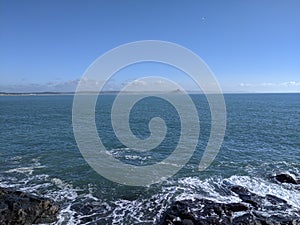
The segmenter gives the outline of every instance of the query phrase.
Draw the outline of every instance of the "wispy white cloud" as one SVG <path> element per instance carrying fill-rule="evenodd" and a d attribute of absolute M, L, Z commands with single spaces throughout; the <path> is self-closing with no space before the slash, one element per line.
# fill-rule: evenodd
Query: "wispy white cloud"
<path fill-rule="evenodd" d="M 78 83 L 78 80 L 71 80 L 67 81 L 60 81 L 41 83 L 26 83 L 18 84 L 0 85 L 0 91 L 3 92 L 71 92 L 75 90 Z"/>
<path fill-rule="evenodd" d="M 268 86 L 300 86 L 300 82 L 292 81 L 288 81 L 290 82 L 283 82 L 279 83 L 271 82 L 255 83 L 240 83 L 239 86 L 244 87 L 248 87 L 263 86 L 261 87 Z"/>
<path fill-rule="evenodd" d="M 148 84 L 144 81 L 142 80 L 134 80 L 134 81 L 130 83 L 130 85 L 137 86 L 144 86 Z"/>
<path fill-rule="evenodd" d="M 253 86 L 249 83 L 240 83 L 239 86 L 244 87 L 248 87 Z"/>
<path fill-rule="evenodd" d="M 300 82 L 290 81 L 291 82 L 286 82 L 280 83 L 280 85 L 287 86 L 300 86 Z"/>
<path fill-rule="evenodd" d="M 184 90 L 179 85 L 166 78 L 154 76 L 148 76 L 150 77 L 145 77 L 138 79 L 132 81 L 125 84 L 124 85 L 123 90 L 127 92 L 127 91 L 132 92 L 152 92 L 150 91 L 159 92 L 171 92 L 175 91 Z"/>
<path fill-rule="evenodd" d="M 87 91 L 98 91 L 100 86 L 101 81 L 84 79 L 78 80 L 80 79 L 76 79 L 74 80 L 62 81 L 58 80 L 54 81 L 50 81 L 45 83 L 23 83 L 13 84 L 1 85 L 0 83 L 0 92 L 13 92 L 17 93 L 36 92 L 75 92 L 77 87 L 79 83 L 80 82 L 83 89 Z M 109 91 L 116 90 L 120 90 L 120 89 L 123 85 L 116 81 L 112 79 L 105 83 L 103 91 L 104 90 Z"/>
<path fill-rule="evenodd" d="M 255 92 L 300 92 L 300 82 L 294 81 L 287 81 L 285 82 L 272 82 L 252 83 L 248 83 L 244 82 L 239 84 L 238 87 L 239 85 L 238 91 Z"/>
<path fill-rule="evenodd" d="M 99 91 L 100 85 L 103 81 L 83 79 L 81 81 L 79 79 L 63 81 L 58 79 L 43 83 L 31 83 L 21 82 L 17 84 L 8 84 L 6 85 L 0 84 L 0 92 L 74 92 L 80 81 L 86 91 Z M 236 85 L 231 85 L 223 86 L 223 91 L 226 92 L 300 92 L 300 81 L 295 81 L 275 82 L 265 82 L 257 83 L 243 82 Z M 122 89 L 127 86 L 133 90 L 148 91 L 153 89 L 158 90 L 171 90 L 175 87 L 165 80 L 155 77 L 151 80 L 139 79 L 133 79 L 125 81 L 120 80 L 112 79 L 105 83 L 103 90 L 106 91 L 118 91 Z M 184 90 L 192 90 L 188 88 Z"/>
<path fill-rule="evenodd" d="M 269 82 L 266 82 L 258 84 L 258 86 L 264 86 L 262 87 L 267 86 L 275 86 L 280 85 L 275 83 Z"/>

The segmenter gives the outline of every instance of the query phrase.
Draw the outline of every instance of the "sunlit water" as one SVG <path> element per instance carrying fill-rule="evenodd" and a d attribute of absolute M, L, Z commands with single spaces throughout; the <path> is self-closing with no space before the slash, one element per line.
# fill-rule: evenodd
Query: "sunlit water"
<path fill-rule="evenodd" d="M 210 129 L 210 111 L 204 95 L 191 95 L 198 110 L 201 130 L 197 147 L 188 164 L 173 177 L 161 183 L 145 187 L 129 187 L 114 183 L 101 177 L 85 162 L 76 144 L 72 127 L 72 106 L 73 96 L 10 96 L 0 97 L 0 186 L 10 187 L 51 198 L 61 205 L 58 224 L 139 224 L 157 224 L 166 210 L 174 200 L 196 197 L 205 197 L 221 202 L 232 202 L 241 201 L 235 195 L 224 192 L 224 186 L 235 184 L 242 185 L 258 195 L 272 194 L 286 200 L 293 208 L 292 212 L 284 213 L 297 213 L 300 209 L 300 196 L 299 185 L 281 184 L 275 182 L 269 177 L 278 172 L 287 172 L 300 176 L 300 94 L 234 94 L 225 96 L 227 111 L 227 129 L 223 144 L 216 159 L 206 171 L 198 172 L 198 165 L 208 140 Z M 122 145 L 113 132 L 110 119 L 110 111 L 115 95 L 104 95 L 99 99 L 96 109 L 96 120 L 99 136 L 107 149 L 108 153 L 123 162 L 140 166 L 153 164 L 169 156 L 176 145 L 180 134 L 180 119 L 174 108 L 163 100 L 156 98 L 148 98 L 138 103 L 132 110 L 130 120 L 132 132 L 138 137 L 145 138 L 149 136 L 148 122 L 153 117 L 158 116 L 164 119 L 168 128 L 168 132 L 163 142 L 153 151 L 142 153 L 135 149 L 130 149 Z"/>

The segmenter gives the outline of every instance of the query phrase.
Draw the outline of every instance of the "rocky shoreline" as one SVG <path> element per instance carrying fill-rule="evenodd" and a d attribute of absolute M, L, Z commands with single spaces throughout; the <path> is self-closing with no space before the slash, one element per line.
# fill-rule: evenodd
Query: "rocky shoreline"
<path fill-rule="evenodd" d="M 49 199 L 40 197 L 19 191 L 11 189 L 5 188 L 0 187 L 0 224 L 11 225 L 31 224 L 50 223 L 57 221 L 57 215 L 59 211 L 59 206 L 50 200 Z"/>
<path fill-rule="evenodd" d="M 174 202 L 165 215 L 162 221 L 162 225 L 212 225 L 210 224 L 219 225 L 300 225 L 300 212 L 297 212 L 297 215 L 291 215 L 287 213 L 281 213 L 283 212 L 292 211 L 292 206 L 288 204 L 285 200 L 273 195 L 260 196 L 251 192 L 247 188 L 240 186 L 230 186 L 227 191 L 231 194 L 240 197 L 240 202 L 232 203 L 221 203 L 206 199 L 188 199 Z M 272 177 L 275 181 L 281 183 L 300 184 L 300 181 L 287 174 L 279 174 Z"/>
<path fill-rule="evenodd" d="M 273 195 L 269 195 L 261 196 L 251 192 L 245 187 L 235 185 L 229 187 L 225 190 L 228 194 L 238 197 L 241 201 L 230 203 L 221 203 L 210 199 L 198 198 L 175 201 L 165 213 L 161 221 L 160 225 L 208 225 L 212 224 L 217 225 L 292 225 L 300 225 L 300 212 L 296 210 L 283 199 Z M 59 205 L 49 199 L 7 188 L 0 187 L 0 224 L 12 225 L 43 224 L 47 224 L 55 222 L 60 209 Z M 299 185 L 300 181 L 288 174 L 279 174 L 271 177 L 275 182 L 282 183 L 288 183 L 292 185 Z M 293 213 L 282 213 L 287 211 Z"/>

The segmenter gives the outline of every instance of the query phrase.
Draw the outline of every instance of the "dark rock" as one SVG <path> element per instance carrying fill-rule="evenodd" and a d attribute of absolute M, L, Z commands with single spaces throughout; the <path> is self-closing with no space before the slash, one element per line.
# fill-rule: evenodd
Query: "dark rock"
<path fill-rule="evenodd" d="M 224 204 L 224 207 L 226 211 L 230 211 L 235 212 L 245 211 L 249 209 L 246 205 L 239 203 L 232 203 L 228 204 Z"/>
<path fill-rule="evenodd" d="M 14 225 L 21 224 L 28 224 L 49 223 L 53 222 L 57 220 L 56 216 L 59 210 L 59 206 L 55 204 L 48 199 L 39 197 L 33 195 L 10 189 L 0 187 L 0 224 Z"/>
<path fill-rule="evenodd" d="M 278 174 L 273 177 L 273 178 L 279 182 L 281 183 L 285 183 L 296 184 L 300 183 L 299 181 L 298 181 L 290 175 L 288 174 Z"/>
<path fill-rule="evenodd" d="M 256 194 L 251 192 L 245 188 L 240 186 L 233 186 L 229 188 L 239 196 L 242 201 L 249 204 L 255 209 L 260 209 L 264 208 L 270 210 L 285 210 L 291 207 L 291 206 L 287 204 L 287 201 L 276 196 L 267 194 L 266 196 L 260 196 Z M 266 206 L 265 202 L 269 202 L 270 203 Z"/>
<path fill-rule="evenodd" d="M 287 217 L 289 218 L 279 215 L 274 215 L 270 216 L 267 220 L 268 224 L 276 224 L 293 225 L 299 225 L 300 223 L 300 218 L 298 217 L 299 218 L 293 217 Z"/>
<path fill-rule="evenodd" d="M 246 224 L 245 221 L 247 221 L 249 225 L 250 223 L 255 224 L 254 217 L 253 215 L 249 213 L 246 213 L 233 219 L 232 224 L 236 225 L 241 224 Z"/>
<path fill-rule="evenodd" d="M 239 196 L 243 202 L 251 204 L 252 206 L 256 208 L 260 207 L 262 203 L 263 197 L 257 195 L 251 192 L 245 188 L 241 186 L 233 186 L 229 189 L 235 193 L 239 195 Z"/>
<path fill-rule="evenodd" d="M 274 205 L 283 204 L 287 204 L 287 201 L 276 196 L 267 194 L 266 197 L 266 199 Z"/>
<path fill-rule="evenodd" d="M 232 216 L 234 212 L 247 211 L 248 207 L 242 203 L 227 203 L 229 204 L 221 203 L 217 203 L 213 201 L 206 199 L 197 199 L 195 200 L 187 200 L 179 201 L 175 202 L 167 214 L 164 220 L 163 224 L 165 225 L 169 224 L 190 225 L 197 224 L 201 225 L 218 224 L 229 224 Z"/>
<path fill-rule="evenodd" d="M 247 188 L 240 186 L 231 186 L 227 188 L 239 196 L 242 202 L 232 203 L 221 203 L 206 199 L 198 199 L 177 201 L 173 203 L 170 209 L 166 213 L 162 221 L 162 225 L 182 225 L 186 224 L 191 225 L 212 225 L 210 224 L 219 225 L 285 225 L 289 224 L 293 225 L 295 224 L 300 225 L 300 218 L 285 213 L 292 207 L 284 200 L 276 196 L 271 195 L 261 196 L 251 192 Z M 278 213 L 282 211 L 282 215 Z"/>
<path fill-rule="evenodd" d="M 194 225 L 194 222 L 192 220 L 188 219 L 184 219 L 183 221 L 182 219 L 182 224 L 185 225 Z"/>

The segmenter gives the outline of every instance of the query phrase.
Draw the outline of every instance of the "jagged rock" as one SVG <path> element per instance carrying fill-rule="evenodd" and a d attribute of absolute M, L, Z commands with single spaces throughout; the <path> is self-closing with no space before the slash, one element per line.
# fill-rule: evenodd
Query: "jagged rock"
<path fill-rule="evenodd" d="M 54 203 L 48 199 L 39 197 L 33 195 L 10 189 L 0 187 L 0 224 L 12 225 L 27 224 L 49 223 L 53 222 L 57 220 L 56 216 L 59 210 L 59 206 Z"/>
<path fill-rule="evenodd" d="M 214 224 L 231 224 L 229 223 L 232 219 L 233 212 L 240 212 L 247 211 L 248 207 L 242 203 L 227 203 L 229 204 L 221 203 L 217 203 L 210 200 L 204 199 L 196 199 L 194 200 L 187 200 L 179 201 L 175 202 L 164 219 L 163 225 L 184 225 L 201 224 L 205 225 Z"/>
<path fill-rule="evenodd" d="M 255 217 L 250 213 L 246 213 L 233 219 L 232 224 L 235 225 L 241 225 L 245 224 L 254 225 L 261 225 L 261 223 L 255 219 Z M 246 221 L 247 223 L 244 222 Z"/>
<path fill-rule="evenodd" d="M 298 184 L 300 183 L 300 181 L 295 179 L 294 177 L 289 174 L 285 174 L 281 173 L 283 174 L 278 174 L 274 176 L 274 179 L 281 183 L 285 183 Z"/>
<path fill-rule="evenodd" d="M 262 203 L 263 198 L 262 197 L 250 192 L 249 190 L 241 186 L 233 186 L 229 189 L 235 193 L 239 195 L 239 196 L 242 200 L 244 202 L 251 204 L 253 207 L 258 208 Z"/>
<path fill-rule="evenodd" d="M 171 207 L 166 213 L 162 221 L 161 225 L 212 225 L 210 224 L 219 225 L 275 225 L 300 224 L 300 218 L 296 216 L 285 215 L 286 210 L 291 209 L 291 206 L 284 200 L 278 197 L 272 195 L 260 196 L 251 192 L 247 188 L 240 186 L 232 186 L 227 188 L 239 196 L 242 202 L 232 203 L 220 203 L 212 201 L 213 200 L 203 199 L 183 200 L 174 202 Z M 267 211 L 277 213 L 268 215 Z M 284 212 L 280 216 L 278 212 Z"/>

